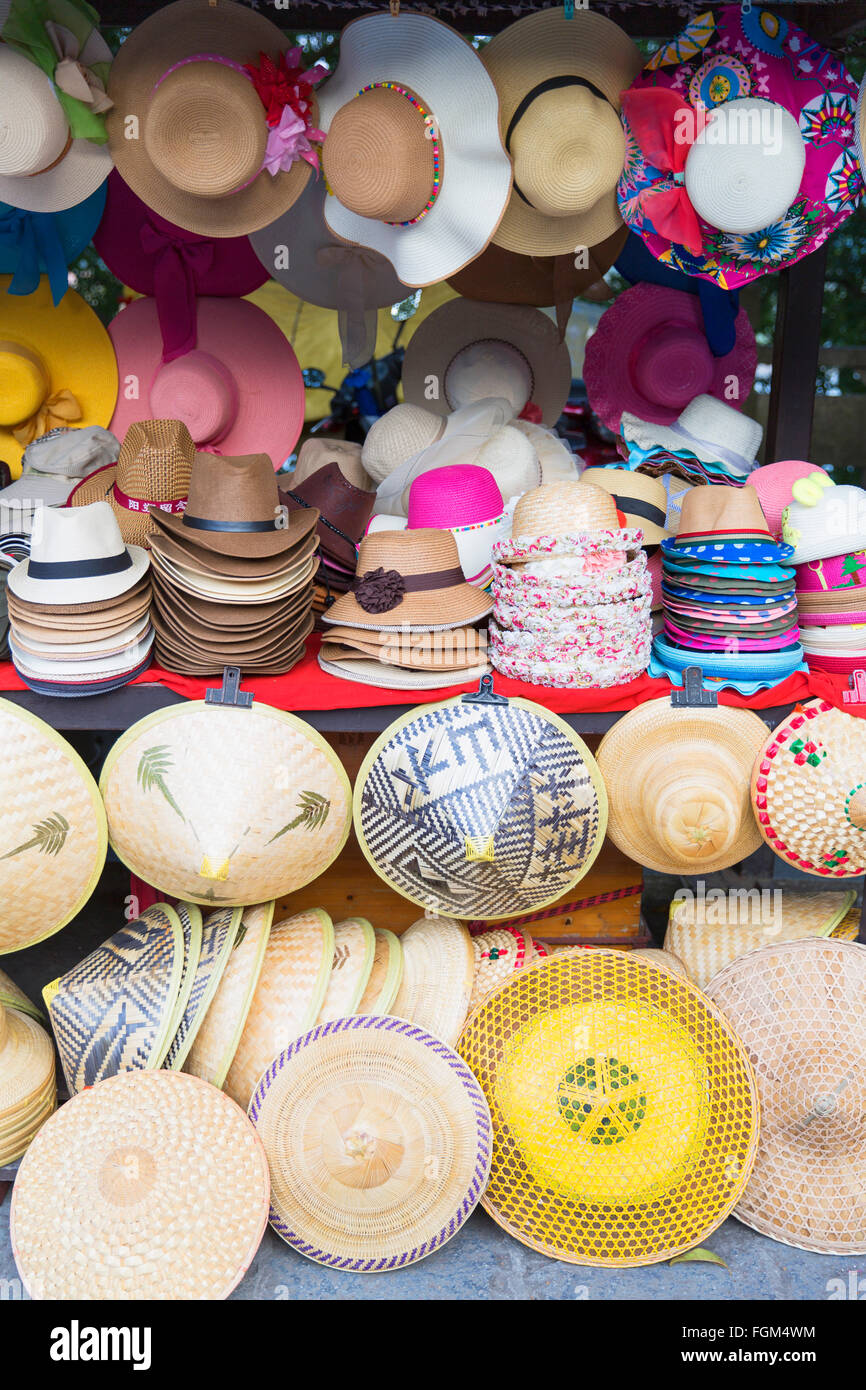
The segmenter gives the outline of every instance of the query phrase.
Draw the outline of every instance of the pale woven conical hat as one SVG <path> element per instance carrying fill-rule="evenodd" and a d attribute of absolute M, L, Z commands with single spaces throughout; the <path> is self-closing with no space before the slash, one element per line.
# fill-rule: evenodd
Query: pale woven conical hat
<path fill-rule="evenodd" d="M 14 1163 L 22 1157 L 41 1127 L 53 1113 L 57 1105 L 57 1091 L 53 1075 L 47 1087 L 36 1096 L 33 1103 L 26 1112 L 7 1128 L 5 1122 L 0 1123 L 0 1166 Z"/>
<path fill-rule="evenodd" d="M 3 1133 L 14 1128 L 22 1112 L 53 1082 L 55 1065 L 54 1050 L 50 1037 L 38 1022 L 13 1008 L 0 1006 L 0 1148 L 3 1148 Z"/>
<path fill-rule="evenodd" d="M 373 963 L 367 985 L 355 1013 L 361 1015 L 390 1014 L 399 989 L 403 970 L 403 955 L 400 938 L 391 931 L 375 928 L 375 946 Z"/>
<path fill-rule="evenodd" d="M 368 983 L 375 955 L 375 933 L 371 923 L 365 918 L 351 918 L 334 925 L 334 953 L 332 966 L 323 1002 L 316 1021 L 322 1023 L 359 1013 L 358 1006 Z"/>
<path fill-rule="evenodd" d="M 164 1064 L 169 1069 L 181 1069 L 206 1014 L 227 963 L 241 920 L 242 908 L 223 908 L 206 915 L 202 923 L 200 951 L 188 998 L 165 1057 Z"/>
<path fill-rule="evenodd" d="M 753 1059 L 761 1105 L 761 1133 L 754 1170 L 733 1214 L 749 1226 L 783 1243 L 826 1254 L 866 1254 L 866 947 L 858 943 L 814 938 L 762 947 L 728 964 L 708 985 L 707 994 L 726 1015 Z"/>
<path fill-rule="evenodd" d="M 21 1278 L 32 1298 L 58 1300 L 223 1300 L 241 1280 L 257 1249 L 266 1226 L 269 1191 L 267 1161 L 261 1143 L 245 1115 L 219 1090 L 181 1072 L 151 1071 L 117 1075 L 74 1097 L 39 1132 L 23 1161 L 14 1186 L 10 1220 L 12 1248 Z"/>
<path fill-rule="evenodd" d="M 259 976 L 272 924 L 275 905 L 272 901 L 245 908 L 221 976 L 202 1022 L 196 1032 L 182 1069 L 222 1088 L 242 1033 Z"/>
<path fill-rule="evenodd" d="M 27 947 L 57 931 L 81 910 L 96 886 L 105 861 L 107 845 L 105 814 L 94 779 L 72 746 L 44 722 L 8 701 L 0 701 L 0 743 L 5 751 L 0 768 L 0 800 L 3 810 L 0 838 L 0 955 Z"/>
<path fill-rule="evenodd" d="M 452 918 L 422 918 L 410 926 L 401 938 L 403 953 L 403 973 L 400 987 L 391 1009 L 393 1015 L 414 1023 L 450 1045 L 455 1043 L 468 1013 L 475 977 L 475 955 L 471 938 L 466 927 Z"/>
<path fill-rule="evenodd" d="M 266 1147 L 271 1173 L 271 1223 L 281 1237 L 306 1257 L 342 1270 L 371 1274 L 404 1267 L 431 1253 L 455 1234 L 477 1204 L 486 1183 L 490 1164 L 490 1119 L 482 1091 L 470 1070 L 452 1050 L 417 1027 L 394 1017 L 361 1015 L 318 1025 L 275 1059 L 260 1081 L 249 1112 Z"/>
<path fill-rule="evenodd" d="M 475 975 L 469 1007 L 470 1013 L 491 990 L 514 971 L 520 969 L 535 958 L 534 945 L 530 936 L 521 929 L 511 926 L 502 926 L 472 937 L 475 966 Z"/>
<path fill-rule="evenodd" d="M 200 909 L 195 904 L 179 902 L 175 909 L 183 932 L 184 954 L 182 974 L 170 1025 L 170 1036 L 174 1039 L 182 1022 L 192 990 L 201 953 L 202 943 L 202 918 Z M 166 1058 L 166 1065 L 171 1051 L 172 1043 Z"/>
<path fill-rule="evenodd" d="M 154 713 L 131 727 L 110 750 L 100 780 L 113 848 L 133 872 L 169 895 L 209 906 L 245 905 L 277 898 L 301 887 L 326 869 L 346 842 L 350 823 L 351 788 L 341 764 L 322 736 L 296 717 L 258 702 L 250 708 L 191 702 Z"/>
<path fill-rule="evenodd" d="M 42 1020 L 45 1016 L 38 1008 L 11 978 L 8 974 L 0 969 L 0 1004 L 10 1006 L 21 1012 L 25 1013 L 38 1020 Z"/>
<path fill-rule="evenodd" d="M 678 956 L 668 949 L 644 948 L 639 948 L 630 953 L 635 957 L 643 960 L 652 965 L 669 970 L 685 979 L 690 978 L 689 973 Z"/>
<path fill-rule="evenodd" d="M 273 1058 L 315 1022 L 323 1001 L 332 965 L 334 949 L 334 931 L 331 917 L 321 909 L 313 909 L 275 923 L 272 927 L 258 981 L 244 1028 L 225 1082 L 224 1090 L 246 1110 L 260 1077 Z"/>

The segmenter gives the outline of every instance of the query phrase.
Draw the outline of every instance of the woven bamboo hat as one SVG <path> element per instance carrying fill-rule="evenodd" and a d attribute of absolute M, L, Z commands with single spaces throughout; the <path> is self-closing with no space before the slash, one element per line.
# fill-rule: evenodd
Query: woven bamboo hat
<path fill-rule="evenodd" d="M 90 897 L 100 877 L 107 851 L 106 815 L 96 785 L 83 760 L 63 738 L 37 717 L 5 700 L 0 702 L 0 741 L 5 751 L 0 770 L 0 796 L 3 806 L 2 845 L 0 849 L 0 955 L 29 946 L 59 930 L 78 913 Z"/>
<path fill-rule="evenodd" d="M 519 699 L 489 701 L 475 696 L 422 707 L 397 720 L 376 740 L 359 770 L 354 793 L 354 821 L 360 847 L 378 874 L 396 891 L 434 913 L 465 919 L 514 917 L 554 901 L 588 871 L 602 845 L 607 819 L 607 797 L 593 755 L 566 723 L 537 704 Z"/>
<path fill-rule="evenodd" d="M 761 1109 L 761 1133 L 754 1169 L 733 1213 L 745 1224 L 785 1244 L 826 1254 L 866 1254 L 866 1034 L 863 1003 L 866 992 L 866 947 L 853 942 L 811 939 L 765 946 L 730 963 L 709 984 L 707 994 L 735 1028 L 754 1064 Z"/>
<path fill-rule="evenodd" d="M 577 9 L 568 19 L 558 7 L 525 17 L 495 36 L 483 51 L 482 59 L 496 86 L 500 104 L 500 129 L 514 166 L 514 191 L 493 240 L 507 249 L 531 255 L 574 254 L 577 247 L 591 246 L 614 233 L 622 224 L 615 193 L 625 160 L 625 141 L 620 120 L 620 95 L 640 72 L 644 60 L 634 42 L 612 21 L 585 9 Z"/>
<path fill-rule="evenodd" d="M 172 1039 L 163 1065 L 170 1066 L 172 1050 L 175 1046 L 179 1030 L 183 1029 L 186 1013 L 202 954 L 202 913 L 195 904 L 179 902 L 175 908 L 181 928 L 183 940 L 183 965 L 179 988 L 176 997 L 168 1035 Z"/>
<path fill-rule="evenodd" d="M 394 1017 L 357 1016 L 319 1025 L 279 1054 L 260 1079 L 249 1113 L 266 1149 L 271 1173 L 271 1225 L 298 1252 L 320 1263 L 351 1272 L 374 1273 L 403 1268 L 433 1252 L 454 1235 L 476 1206 L 487 1180 L 490 1163 L 490 1117 L 479 1083 L 454 1051 L 421 1029 Z"/>
<path fill-rule="evenodd" d="M 44 1014 L 30 999 L 20 987 L 4 971 L 0 970 L 0 1004 L 13 1008 L 39 1021 L 44 1019 Z"/>
<path fill-rule="evenodd" d="M 741 861 L 759 847 L 760 836 L 752 814 L 749 792 L 750 773 L 766 737 L 766 725 L 754 712 L 724 706 L 678 709 L 662 698 L 630 710 L 604 735 L 598 750 L 598 764 L 606 786 L 610 805 L 608 833 L 618 848 L 643 866 L 667 873 L 707 874 Z"/>
<path fill-rule="evenodd" d="M 800 893 L 789 889 L 778 889 L 766 900 L 762 893 L 756 903 L 747 892 L 740 898 L 719 890 L 719 900 L 700 903 L 693 900 L 675 898 L 671 904 L 665 944 L 683 963 L 690 978 L 703 990 L 718 971 L 739 957 L 760 947 L 811 937 L 830 937 L 848 940 L 856 938 L 859 928 L 859 911 L 856 907 L 857 892 Z"/>
<path fill-rule="evenodd" d="M 324 1023 L 359 1012 L 358 1006 L 367 986 L 374 961 L 376 941 L 373 925 L 366 919 L 357 917 L 334 924 L 334 949 L 333 960 L 324 998 L 317 1019 L 317 1023 Z"/>
<path fill-rule="evenodd" d="M 490 1107 L 494 1134 L 491 1176 L 482 1202 L 494 1220 L 521 1242 L 552 1257 L 572 1263 L 608 1266 L 642 1265 L 668 1259 L 700 1243 L 731 1213 L 749 1178 L 758 1137 L 758 1100 L 747 1052 L 722 1014 L 690 982 L 620 951 L 565 949 L 509 976 L 469 1017 L 457 1049 L 480 1080 Z"/>
<path fill-rule="evenodd" d="M 468 1012 L 475 976 L 475 957 L 471 938 L 466 927 L 450 917 L 425 917 L 411 925 L 402 936 L 403 972 L 400 987 L 391 1009 L 393 1014 L 415 1024 L 452 1047 L 456 1043 Z"/>
<path fill-rule="evenodd" d="M 684 965 L 677 955 L 666 949 L 644 948 L 639 948 L 632 953 L 634 957 L 658 968 L 669 970 L 684 979 L 690 979 L 689 974 Z"/>
<path fill-rule="evenodd" d="M 340 596 L 322 617 L 326 624 L 378 630 L 399 630 L 405 623 L 413 628 L 434 630 L 459 628 L 475 624 L 491 612 L 492 603 L 487 592 L 465 582 L 455 538 L 451 532 L 427 528 L 415 530 L 375 532 L 365 536 L 360 545 L 354 591 Z"/>
<path fill-rule="evenodd" d="M 181 1069 L 197 1036 L 222 977 L 241 923 L 242 909 L 237 907 L 220 909 L 205 916 L 200 928 L 200 949 L 183 1008 L 176 1013 L 173 1034 L 164 1062 L 165 1067 L 175 1070 Z M 198 913 L 198 908 L 187 905 L 189 910 Z"/>
<path fill-rule="evenodd" d="M 342 848 L 349 832 L 351 789 L 343 767 L 324 739 L 300 719 L 262 704 L 247 708 L 194 701 L 157 712 L 134 724 L 109 751 L 100 780 L 112 844 L 119 856 L 140 878 L 174 897 L 213 907 L 267 901 L 299 888 L 325 870 Z M 256 807 L 254 823 L 250 825 L 250 807 Z"/>
<path fill-rule="evenodd" d="M 225 1299 L 240 1281 L 253 1258 L 266 1228 L 269 1190 L 267 1162 L 262 1145 L 247 1118 L 224 1094 L 193 1077 L 164 1070 L 118 1075 L 73 1098 L 39 1133 L 17 1174 L 10 1217 L 12 1248 L 20 1276 L 33 1299 L 160 1300 Z"/>
<path fill-rule="evenodd" d="M 469 1008 L 470 1013 L 500 983 L 515 971 L 521 969 L 535 958 L 532 939 L 525 931 L 514 926 L 502 926 L 472 937 L 475 973 Z"/>
<path fill-rule="evenodd" d="M 356 1010 L 358 1015 L 389 1014 L 400 986 L 403 968 L 403 954 L 399 936 L 385 929 L 375 928 L 375 942 L 373 963 L 367 985 Z"/>
<path fill-rule="evenodd" d="M 125 543 L 147 547 L 155 525 L 147 509 L 150 505 L 169 513 L 183 513 L 189 490 L 190 475 L 195 455 L 195 446 L 186 426 L 177 420 L 145 420 L 131 425 L 122 444 L 117 462 L 99 470 L 82 481 L 70 494 L 67 505 L 79 507 L 103 499 L 110 503 L 117 519 Z"/>
<path fill-rule="evenodd" d="M 183 1064 L 182 1069 L 222 1088 L 243 1030 L 258 980 L 271 928 L 275 903 L 269 902 L 245 908 L 217 983 Z"/>
<path fill-rule="evenodd" d="M 246 1110 L 261 1075 L 279 1053 L 314 1023 L 322 1006 L 332 967 L 334 952 L 334 930 L 331 918 L 322 909 L 313 909 L 275 923 L 271 929 L 257 983 L 244 1027 L 224 1084 L 225 1091 Z"/>
<path fill-rule="evenodd" d="M 860 720 L 821 700 L 812 700 L 781 722 L 759 750 L 752 777 L 752 797 L 759 833 L 781 858 L 810 874 L 831 878 L 855 877 L 866 873 L 866 728 Z"/>
<path fill-rule="evenodd" d="M 41 1100 L 48 1086 L 53 1086 L 55 1070 L 54 1050 L 49 1035 L 35 1019 L 13 1007 L 0 1003 L 0 1153 L 4 1150 L 6 1135 L 17 1128 L 21 1115 L 26 1116 L 35 1099 Z"/>

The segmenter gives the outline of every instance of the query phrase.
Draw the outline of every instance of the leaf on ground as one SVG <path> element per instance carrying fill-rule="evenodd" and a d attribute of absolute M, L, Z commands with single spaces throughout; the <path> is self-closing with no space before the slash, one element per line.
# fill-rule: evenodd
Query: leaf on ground
<path fill-rule="evenodd" d="M 671 1259 L 668 1263 L 672 1265 L 689 1262 L 704 1262 L 717 1265 L 729 1270 L 729 1267 L 717 1253 L 705 1248 L 697 1247 Z"/>

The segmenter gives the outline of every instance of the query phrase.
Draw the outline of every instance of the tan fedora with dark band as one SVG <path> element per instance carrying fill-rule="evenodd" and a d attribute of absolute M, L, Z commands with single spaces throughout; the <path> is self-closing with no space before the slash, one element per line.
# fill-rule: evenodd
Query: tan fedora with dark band
<path fill-rule="evenodd" d="M 410 531 L 384 531 L 370 534 L 361 542 L 356 577 L 352 591 L 341 596 L 323 615 L 323 621 L 329 625 L 384 630 L 399 630 L 404 624 L 432 630 L 464 627 L 479 621 L 490 613 L 492 606 L 489 596 L 482 590 L 465 582 L 455 539 L 450 531 L 419 529 Z"/>

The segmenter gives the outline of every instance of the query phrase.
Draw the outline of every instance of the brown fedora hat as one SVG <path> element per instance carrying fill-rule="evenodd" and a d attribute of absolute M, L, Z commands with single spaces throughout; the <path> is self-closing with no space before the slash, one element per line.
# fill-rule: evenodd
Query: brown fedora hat
<path fill-rule="evenodd" d="M 177 420 L 146 420 L 129 425 L 117 462 L 102 469 L 84 479 L 70 494 L 67 505 L 82 506 L 104 499 L 112 506 L 125 543 L 147 547 L 156 525 L 147 509 L 151 505 L 167 513 L 180 514 L 185 507 L 195 450 L 194 442 L 185 424 Z"/>
<path fill-rule="evenodd" d="M 198 546 L 230 556 L 254 558 L 276 555 L 291 549 L 310 529 L 310 519 L 302 513 L 287 513 L 281 505 L 272 460 L 265 454 L 224 457 L 200 452 L 195 458 L 191 474 L 187 507 L 182 516 L 151 512 L 159 530 L 182 541 L 189 539 Z"/>
<path fill-rule="evenodd" d="M 251 675 L 283 675 L 302 659 L 306 650 L 306 638 L 312 630 L 312 618 L 309 618 L 306 633 L 293 649 L 289 650 L 273 661 L 264 661 L 257 658 L 250 661 L 245 658 L 227 663 L 221 659 L 208 658 L 206 653 L 191 657 L 158 638 L 155 644 L 157 660 L 164 668 L 182 674 L 205 676 L 219 673 L 226 664 L 239 665 L 244 673 Z"/>
<path fill-rule="evenodd" d="M 286 629 L 265 638 L 237 639 L 232 635 L 219 641 L 213 634 L 203 641 L 198 641 L 190 635 L 180 633 L 165 624 L 158 613 L 153 614 L 153 625 L 161 644 L 198 661 L 218 660 L 229 665 L 236 659 L 273 661 L 292 649 L 308 634 L 310 626 L 309 610 L 290 622 Z"/>
<path fill-rule="evenodd" d="M 170 561 L 191 570 L 215 577 L 232 578 L 266 579 L 278 576 L 295 567 L 301 557 L 302 549 L 315 528 L 314 518 L 309 517 L 309 534 L 299 536 L 296 546 L 277 555 L 258 558 L 249 558 L 226 555 L 186 541 L 182 543 L 173 536 L 162 532 L 156 532 L 151 541 L 152 550 Z"/>
<path fill-rule="evenodd" d="M 399 630 L 404 624 L 434 630 L 469 626 L 491 613 L 492 603 L 488 594 L 465 581 L 454 536 L 450 531 L 419 529 L 410 531 L 382 531 L 366 536 L 361 543 L 356 576 L 352 591 L 341 596 L 322 617 L 328 625 L 345 625 L 378 630 Z"/>
<path fill-rule="evenodd" d="M 559 256 L 524 255 L 492 243 L 474 262 L 449 278 L 448 283 L 463 297 L 476 301 L 528 305 L 541 308 L 568 304 L 601 282 L 621 252 L 628 235 L 628 228 L 623 226 L 593 247 L 587 248 L 586 265 L 578 265 L 574 250 Z"/>
<path fill-rule="evenodd" d="M 158 617 L 162 626 L 177 640 L 193 643 L 205 641 L 216 646 L 229 645 L 236 642 L 254 644 L 268 642 L 282 636 L 308 614 L 310 609 L 310 599 L 308 595 L 285 606 L 278 617 L 265 623 L 257 623 L 242 627 L 219 627 L 178 611 L 175 607 L 159 598 L 155 598 L 153 611 Z"/>
<path fill-rule="evenodd" d="M 311 579 L 319 561 L 313 553 L 316 537 L 311 537 L 312 546 L 307 554 L 301 556 L 293 566 L 283 574 L 260 580 L 210 575 L 190 570 L 160 556 L 154 567 L 170 587 L 202 598 L 255 606 L 260 603 L 288 598 Z"/>
<path fill-rule="evenodd" d="M 354 568 L 357 558 L 357 546 L 370 520 L 376 498 L 375 490 L 359 488 L 346 477 L 340 459 L 332 459 L 300 481 L 291 480 L 286 488 L 280 490 L 280 500 L 290 510 L 318 510 L 317 531 L 323 552 L 333 557 L 337 563 Z"/>

